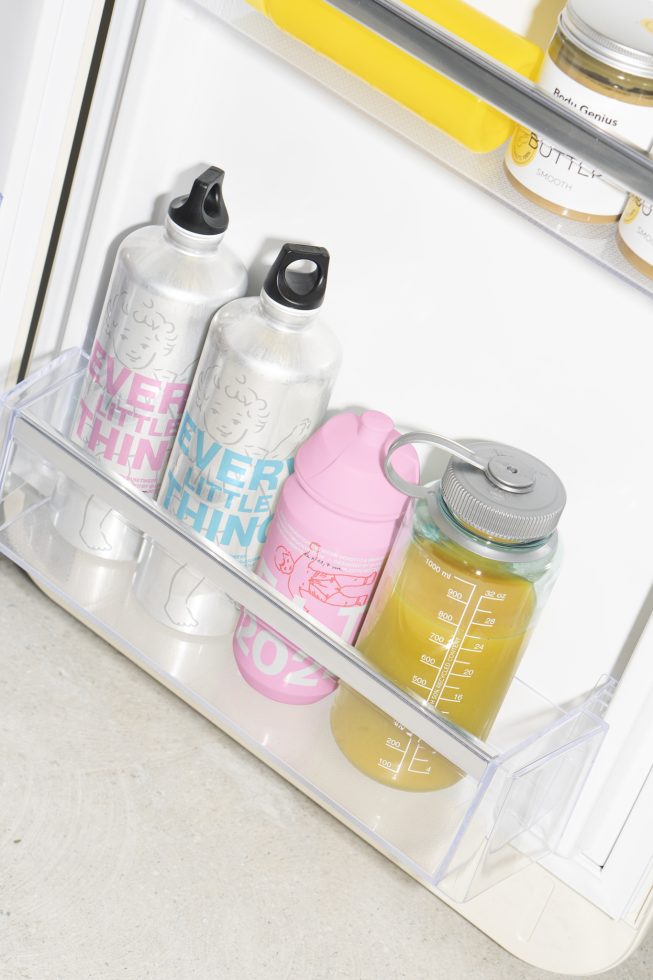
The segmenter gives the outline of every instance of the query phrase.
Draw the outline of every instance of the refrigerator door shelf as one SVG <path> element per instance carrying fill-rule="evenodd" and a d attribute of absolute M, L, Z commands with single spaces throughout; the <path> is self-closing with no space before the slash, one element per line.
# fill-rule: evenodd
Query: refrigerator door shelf
<path fill-rule="evenodd" d="M 285 32 L 243 0 L 194 0 L 198 4 L 224 20 L 235 29 L 406 138 L 498 200 L 627 281 L 652 294 L 653 282 L 627 261 L 618 247 L 616 225 L 581 224 L 543 209 L 516 190 L 507 177 L 503 163 L 505 147 L 486 154 L 473 153 L 395 101 Z M 653 198 L 653 163 L 641 152 L 593 126 L 525 79 L 438 28 L 396 0 L 324 0 L 479 95 L 520 122 L 552 139 L 554 147 L 561 145 L 614 178 L 621 186 Z"/>
<path fill-rule="evenodd" d="M 613 689 L 610 680 L 573 708 L 561 709 L 519 679 L 514 682 L 487 744 L 456 728 L 386 681 L 359 657 L 355 650 L 304 616 L 296 607 L 229 558 L 212 554 L 202 541 L 176 526 L 151 500 L 137 494 L 127 483 L 113 480 L 64 436 L 87 363 L 87 355 L 74 349 L 3 398 L 3 429 L 0 550 L 19 564 L 56 600 L 160 681 L 420 881 L 453 902 L 467 902 L 554 851 L 607 729 L 602 716 Z M 341 754 L 329 731 L 330 697 L 300 708 L 270 701 L 248 686 L 236 668 L 229 637 L 189 639 L 153 621 L 137 603 L 131 589 L 137 561 L 107 561 L 74 548 L 59 536 L 53 525 L 53 496 L 63 481 L 100 501 L 164 549 L 178 563 L 196 569 L 274 630 L 404 725 L 413 741 L 421 738 L 461 769 L 459 781 L 437 792 L 410 793 L 393 790 L 358 772 Z"/>

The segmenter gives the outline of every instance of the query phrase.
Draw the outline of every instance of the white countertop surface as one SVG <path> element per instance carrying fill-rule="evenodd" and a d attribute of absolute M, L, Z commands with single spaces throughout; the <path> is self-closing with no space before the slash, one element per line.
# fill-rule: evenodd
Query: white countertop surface
<path fill-rule="evenodd" d="M 0 630 L 2 658 L 0 677 L 0 977 L 4 980 L 214 980 L 368 980 L 492 978 L 519 980 L 551 976 L 516 960 L 55 605 L 13 565 L 0 560 Z M 652 936 L 624 965 L 604 975 L 612 980 L 648 980 L 653 974 Z"/>

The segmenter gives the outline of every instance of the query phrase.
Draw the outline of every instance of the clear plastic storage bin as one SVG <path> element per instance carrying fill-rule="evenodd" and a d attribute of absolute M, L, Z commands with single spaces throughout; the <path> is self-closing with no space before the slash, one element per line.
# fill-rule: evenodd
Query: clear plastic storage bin
<path fill-rule="evenodd" d="M 465 733 L 374 672 L 352 648 L 312 621 L 263 582 L 227 557 L 217 557 L 187 530 L 177 527 L 152 501 L 135 493 L 127 483 L 112 479 L 65 437 L 88 358 L 82 351 L 72 350 L 1 398 L 2 440 L 0 479 L 0 550 L 27 571 L 42 589 L 119 650 L 421 882 L 461 903 L 555 849 L 606 730 L 603 714 L 613 686 L 608 680 L 583 702 L 563 710 L 516 678 L 486 744 Z M 56 499 L 68 490 L 92 494 L 180 562 L 190 564 L 239 603 L 467 773 L 457 784 L 438 792 L 410 793 L 383 786 L 356 770 L 338 750 L 329 728 L 331 697 L 300 708 L 267 700 L 248 685 L 235 667 L 230 638 L 185 638 L 148 618 L 130 591 L 138 559 L 109 562 L 75 549 L 60 537 L 53 524 Z"/>

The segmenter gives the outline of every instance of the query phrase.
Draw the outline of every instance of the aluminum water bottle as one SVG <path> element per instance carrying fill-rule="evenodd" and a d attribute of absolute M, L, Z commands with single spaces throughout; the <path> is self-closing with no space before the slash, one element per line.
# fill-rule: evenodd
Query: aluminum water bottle
<path fill-rule="evenodd" d="M 172 200 L 164 226 L 146 226 L 130 233 L 120 245 L 71 427 L 70 440 L 86 449 L 105 470 L 128 481 L 136 488 L 153 497 L 159 489 L 211 319 L 217 308 L 246 292 L 247 274 L 242 262 L 221 244 L 229 221 L 222 191 L 224 171 L 212 166 L 196 178 L 189 194 Z M 67 479 L 61 479 L 53 498 L 53 522 L 59 534 L 77 549 L 114 562 L 135 559 L 143 536 L 117 513 Z"/>
<path fill-rule="evenodd" d="M 383 470 L 386 453 L 398 434 L 390 417 L 376 411 L 365 411 L 361 416 L 349 411 L 330 418 L 298 451 L 294 475 L 287 481 L 257 570 L 259 575 L 276 589 L 346 641 L 353 644 L 408 499 L 390 483 Z M 239 669 L 251 686 L 274 700 L 292 704 L 308 704 L 329 695 L 337 685 L 337 678 L 247 612 L 243 612 L 234 637 L 233 649 Z M 418 478 L 419 462 L 414 447 L 407 446 L 397 453 L 395 466 L 410 484 Z"/>
<path fill-rule="evenodd" d="M 262 550 L 281 487 L 292 471 L 296 450 L 322 420 L 340 362 L 340 345 L 331 331 L 317 316 L 325 295 L 330 254 L 325 249 L 308 245 L 284 244 L 266 278 L 260 297 L 243 298 L 224 307 L 214 318 L 157 502 L 179 522 L 191 528 L 214 548 L 225 552 L 253 570 Z M 134 587 L 137 600 L 156 620 L 173 630 L 199 637 L 222 635 L 234 629 L 238 608 L 212 583 L 153 544 L 140 562 Z"/>

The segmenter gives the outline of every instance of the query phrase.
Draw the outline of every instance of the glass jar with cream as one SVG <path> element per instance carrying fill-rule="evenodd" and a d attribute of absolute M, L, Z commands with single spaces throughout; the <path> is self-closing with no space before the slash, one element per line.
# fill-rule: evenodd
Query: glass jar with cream
<path fill-rule="evenodd" d="M 653 279 L 653 204 L 649 201 L 636 196 L 631 196 L 621 217 L 618 229 L 618 244 L 622 253 L 634 267 L 650 279 Z"/>
<path fill-rule="evenodd" d="M 646 0 L 568 0 L 542 68 L 538 85 L 565 105 L 600 128 L 642 149 L 649 149 L 653 140 L 653 4 Z M 519 126 L 508 147 L 505 164 L 509 178 L 521 193 L 545 208 L 575 220 L 596 223 L 617 221 L 626 203 L 627 193 L 612 183 L 588 162 L 581 161 L 566 151 L 551 144 L 547 138 Z"/>

